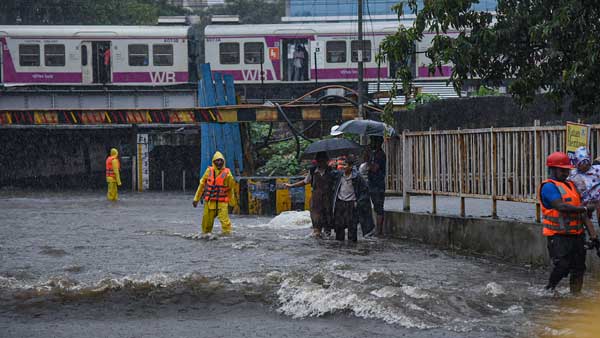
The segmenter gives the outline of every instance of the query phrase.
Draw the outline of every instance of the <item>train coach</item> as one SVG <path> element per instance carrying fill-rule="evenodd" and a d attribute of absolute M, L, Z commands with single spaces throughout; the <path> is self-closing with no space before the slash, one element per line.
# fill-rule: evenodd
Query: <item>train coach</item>
<path fill-rule="evenodd" d="M 213 70 L 233 75 L 237 83 L 245 84 L 252 83 L 327 82 L 343 83 L 357 81 L 357 71 L 360 48 L 356 23 L 352 22 L 330 23 L 277 24 L 267 25 L 213 25 L 207 26 L 204 33 L 206 62 L 210 63 Z M 364 81 L 388 80 L 394 76 L 396 70 L 395 63 L 385 59 L 377 60 L 375 56 L 380 52 L 379 47 L 385 37 L 397 31 L 399 25 L 398 21 L 369 23 L 365 25 L 363 46 Z M 450 67 L 444 67 L 434 74 L 429 74 L 427 65 L 431 62 L 423 53 L 418 53 L 411 61 L 416 78 L 436 78 L 447 77 L 450 72 Z M 420 50 L 425 50 L 431 42 L 433 34 L 426 34 L 422 42 L 416 47 Z M 412 23 L 407 20 L 399 23 L 406 25 Z"/>
<path fill-rule="evenodd" d="M 360 52 L 356 22 L 327 22 L 323 23 L 289 23 L 256 25 L 210 24 L 201 32 L 190 26 L 0 26 L 0 86 L 10 87 L 25 86 L 66 86 L 73 88 L 88 86 L 133 86 L 140 87 L 182 85 L 192 91 L 199 76 L 199 63 L 210 63 L 213 71 L 232 75 L 246 99 L 277 98 L 285 99 L 295 97 L 313 88 L 315 83 L 334 83 L 355 86 L 358 78 L 358 60 Z M 395 63 L 383 58 L 378 60 L 379 47 L 385 37 L 396 32 L 399 24 L 412 25 L 410 18 L 399 21 L 378 21 L 366 23 L 364 27 L 364 47 L 362 53 L 365 82 L 388 81 L 393 78 L 396 70 Z M 423 53 L 417 53 L 411 61 L 416 80 L 440 80 L 449 77 L 451 67 L 445 66 L 434 74 L 429 74 L 427 65 L 431 62 Z M 433 34 L 427 34 L 416 48 L 422 52 L 430 45 Z"/>
<path fill-rule="evenodd" d="M 126 85 L 158 85 L 187 83 L 189 79 L 188 60 L 188 27 L 171 26 L 167 27 L 155 26 L 0 26 L 0 82 L 6 86 L 49 85 L 84 85 L 103 84 Z"/>

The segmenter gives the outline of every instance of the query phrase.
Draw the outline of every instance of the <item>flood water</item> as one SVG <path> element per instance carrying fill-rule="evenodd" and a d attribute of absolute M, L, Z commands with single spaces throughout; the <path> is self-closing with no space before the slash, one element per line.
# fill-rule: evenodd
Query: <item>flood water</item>
<path fill-rule="evenodd" d="M 83 337 L 141 337 L 530 337 L 535 332 L 552 332 L 540 320 L 549 309 L 557 309 L 557 299 L 542 292 L 548 271 L 501 263 L 490 259 L 471 257 L 421 244 L 389 239 L 362 239 L 356 244 L 309 238 L 309 220 L 306 213 L 293 213 L 275 218 L 232 216 L 235 235 L 214 240 L 193 239 L 199 229 L 202 210 L 192 208 L 190 194 L 124 193 L 117 204 L 105 201 L 103 193 L 2 192 L 0 199 L 0 337 Z M 565 281 L 559 293 L 567 294 Z"/>

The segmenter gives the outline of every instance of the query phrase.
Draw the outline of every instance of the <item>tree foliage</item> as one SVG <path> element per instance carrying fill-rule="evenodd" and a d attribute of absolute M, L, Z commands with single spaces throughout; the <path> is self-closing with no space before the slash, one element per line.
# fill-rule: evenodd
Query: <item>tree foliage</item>
<path fill-rule="evenodd" d="M 276 175 L 286 176 L 293 175 L 297 175 L 303 168 L 301 162 L 296 159 L 296 141 L 293 137 L 287 138 L 283 141 L 274 140 L 273 134 L 269 139 L 269 125 L 264 123 L 250 123 L 250 133 L 251 141 L 254 146 L 255 157 L 257 168 L 256 174 L 269 176 Z M 306 140 L 300 139 L 300 151 L 302 152 L 309 144 Z"/>
<path fill-rule="evenodd" d="M 0 24 L 20 24 L 39 25 L 62 24 L 67 25 L 71 24 L 88 25 L 132 25 L 155 24 L 159 15 L 184 15 L 188 11 L 168 4 L 167 0 L 36 0 L 0 0 Z"/>
<path fill-rule="evenodd" d="M 597 75 L 600 70 L 600 1 L 592 0 L 499 0 L 495 20 L 491 13 L 474 11 L 472 7 L 479 0 L 431 0 L 427 1 L 407 0 L 395 5 L 394 9 L 401 17 L 405 4 L 416 17 L 412 27 L 400 27 L 396 33 L 385 40 L 382 46 L 384 53 L 397 60 L 408 60 L 416 52 L 415 43 L 423 38 L 423 33 L 432 32 L 436 34 L 425 55 L 432 60 L 430 72 L 445 64 L 452 64 L 452 73 L 449 80 L 458 92 L 469 78 L 479 78 L 484 85 L 494 87 L 502 84 L 505 80 L 509 80 L 509 91 L 522 103 L 531 102 L 536 94 L 545 93 L 557 102 L 561 102 L 565 99 L 571 99 L 574 111 L 592 111 L 600 102 L 600 79 Z M 412 79 L 408 61 L 397 71 L 406 92 L 410 92 L 409 84 Z M 450 36 L 446 33 L 457 33 Z M 423 2 L 422 8 L 417 7 Z"/>
<path fill-rule="evenodd" d="M 225 4 L 210 6 L 205 10 L 206 14 L 213 15 L 239 15 L 241 24 L 256 24 L 279 23 L 282 16 L 285 16 L 285 1 L 283 0 L 270 1 L 258 0 L 225 0 Z"/>

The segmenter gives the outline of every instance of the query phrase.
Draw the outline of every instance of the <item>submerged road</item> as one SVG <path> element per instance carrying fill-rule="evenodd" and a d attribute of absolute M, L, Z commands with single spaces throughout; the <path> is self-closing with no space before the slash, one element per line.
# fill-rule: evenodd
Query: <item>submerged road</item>
<path fill-rule="evenodd" d="M 276 218 L 233 216 L 234 235 L 209 241 L 193 239 L 199 228 L 202 210 L 192 208 L 190 195 L 149 193 L 139 194 L 124 193 L 116 204 L 105 201 L 103 193 L 5 192 L 0 195 L 0 337 L 262 337 L 532 337 L 538 332 L 556 332 L 541 320 L 548 311 L 558 312 L 559 301 L 542 291 L 547 272 L 486 259 L 470 257 L 420 244 L 384 239 L 359 240 L 356 244 L 308 238 L 310 225 L 307 214 L 293 212 Z M 568 292 L 563 282 L 562 297 Z"/>

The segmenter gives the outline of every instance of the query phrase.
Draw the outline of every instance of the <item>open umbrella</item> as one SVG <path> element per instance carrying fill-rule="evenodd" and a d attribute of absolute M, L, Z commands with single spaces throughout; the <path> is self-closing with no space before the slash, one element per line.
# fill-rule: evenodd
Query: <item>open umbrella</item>
<path fill-rule="evenodd" d="M 339 126 L 336 130 L 338 132 L 354 134 L 369 136 L 392 136 L 396 134 L 394 128 L 382 122 L 371 120 L 351 120 L 346 122 Z"/>
<path fill-rule="evenodd" d="M 303 158 L 309 158 L 320 152 L 326 152 L 330 157 L 334 157 L 354 153 L 359 153 L 361 149 L 360 145 L 353 141 L 341 138 L 331 138 L 333 139 L 328 139 L 317 141 L 308 145 L 303 154 Z"/>

